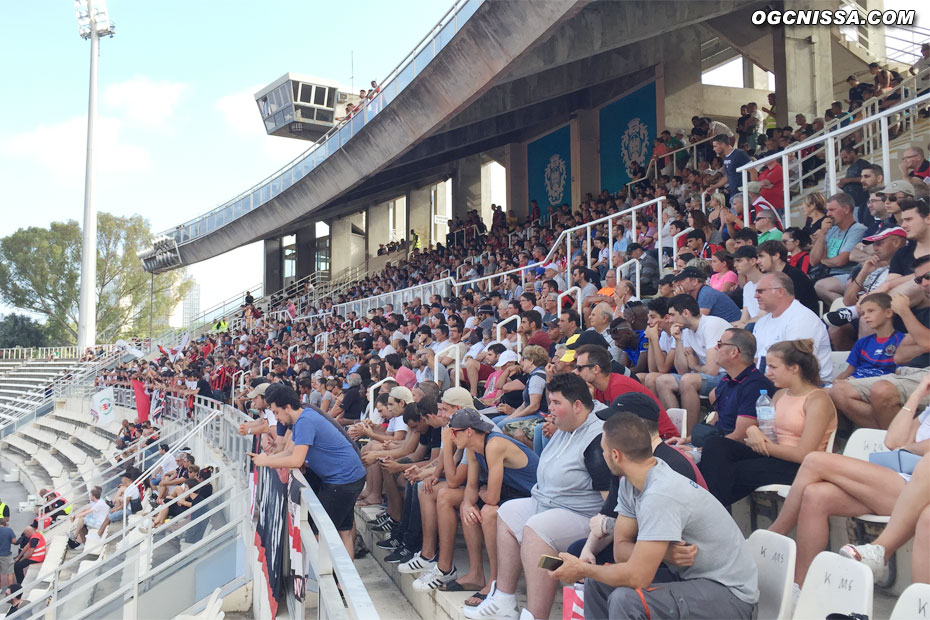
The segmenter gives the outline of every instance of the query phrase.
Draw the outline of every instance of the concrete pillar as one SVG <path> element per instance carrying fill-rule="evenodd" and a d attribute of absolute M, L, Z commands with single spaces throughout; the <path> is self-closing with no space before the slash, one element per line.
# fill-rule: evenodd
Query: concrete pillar
<path fill-rule="evenodd" d="M 482 201 L 479 213 L 487 228 L 490 229 L 493 217 L 491 206 L 494 202 L 492 196 L 492 184 L 493 182 L 491 168 L 491 162 L 481 165 L 481 191 Z"/>
<path fill-rule="evenodd" d="M 572 205 L 579 205 L 586 193 L 598 194 L 600 190 L 599 137 L 599 115 L 598 110 L 578 110 L 576 117 L 571 122 L 571 169 Z"/>
<path fill-rule="evenodd" d="M 350 267 L 362 265 L 366 261 L 365 251 L 365 236 L 361 227 L 362 220 L 361 213 L 355 213 L 340 217 L 332 222 L 330 231 L 331 241 L 331 273 L 334 277 Z"/>
<path fill-rule="evenodd" d="M 389 243 L 390 237 L 389 207 L 387 202 L 370 206 L 368 210 L 368 241 L 367 250 L 369 256 L 376 256 L 380 245 Z M 401 223 L 401 228 L 406 224 Z"/>
<path fill-rule="evenodd" d="M 675 36 L 667 36 L 659 38 L 663 47 L 663 57 L 668 60 L 659 67 L 658 100 L 664 103 L 664 113 L 657 114 L 657 119 L 660 124 L 664 121 L 664 126 L 658 127 L 659 131 L 666 128 L 673 130 L 679 128 L 689 130 L 692 126 L 691 117 L 704 109 L 703 89 L 700 78 L 701 74 L 701 48 L 700 31 L 696 28 L 685 28 L 675 32 Z M 707 109 L 708 114 L 714 112 Z"/>
<path fill-rule="evenodd" d="M 296 232 L 297 259 L 296 274 L 297 280 L 312 274 L 315 269 L 315 237 L 313 224 L 299 229 Z"/>
<path fill-rule="evenodd" d="M 527 218 L 529 205 L 528 190 L 527 152 L 525 143 L 513 143 L 506 145 L 504 159 L 507 172 L 507 192 L 508 202 L 506 206 L 508 212 L 513 211 L 520 220 Z"/>
<path fill-rule="evenodd" d="M 451 217 L 456 218 L 464 218 L 468 211 L 475 210 L 481 213 L 483 202 L 481 167 L 481 154 L 476 154 L 459 159 L 455 165 L 455 170 L 452 180 L 452 202 Z"/>
<path fill-rule="evenodd" d="M 282 264 L 283 260 L 281 238 L 277 238 L 266 239 L 264 243 L 264 291 L 280 291 L 283 287 Z"/>
<path fill-rule="evenodd" d="M 833 101 L 833 90 L 831 38 L 831 29 L 820 26 L 793 26 L 789 28 L 777 28 L 773 30 L 773 47 L 776 82 L 776 116 L 779 126 L 793 125 L 796 113 L 804 113 L 809 122 L 823 114 Z M 787 0 L 784 4 L 785 10 L 810 8 L 796 0 Z"/>
<path fill-rule="evenodd" d="M 406 197 L 409 228 L 414 230 L 419 237 L 420 247 L 424 248 L 431 244 L 430 236 L 432 228 L 431 223 L 431 185 L 423 188 L 409 190 Z M 408 240 L 410 234 L 408 229 Z"/>

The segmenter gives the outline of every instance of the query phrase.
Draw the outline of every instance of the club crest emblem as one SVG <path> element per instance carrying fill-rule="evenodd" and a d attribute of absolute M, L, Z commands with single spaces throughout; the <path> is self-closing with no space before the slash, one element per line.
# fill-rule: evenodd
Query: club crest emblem
<path fill-rule="evenodd" d="M 637 117 L 630 120 L 626 130 L 621 139 L 620 150 L 627 176 L 632 176 L 631 171 L 631 164 L 635 161 L 641 164 L 645 164 L 649 154 L 650 143 L 648 127 Z"/>
<path fill-rule="evenodd" d="M 545 185 L 550 205 L 560 205 L 563 201 L 565 187 L 567 176 L 566 164 L 559 154 L 554 154 L 551 157 L 545 171 Z"/>

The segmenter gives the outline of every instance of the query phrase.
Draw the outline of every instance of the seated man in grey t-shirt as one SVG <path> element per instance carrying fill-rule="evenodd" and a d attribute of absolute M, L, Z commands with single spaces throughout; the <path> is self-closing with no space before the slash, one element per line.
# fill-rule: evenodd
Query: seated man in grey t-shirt
<path fill-rule="evenodd" d="M 631 413 L 617 413 L 603 425 L 602 444 L 605 459 L 613 474 L 622 476 L 617 505 L 618 518 L 614 529 L 614 556 L 617 563 L 610 565 L 588 564 L 567 553 L 560 553 L 564 565 L 551 573 L 551 577 L 571 584 L 585 577 L 585 616 L 593 618 L 649 618 L 654 608 L 662 617 L 725 618 L 751 619 L 759 597 L 757 568 L 745 539 L 729 514 L 709 493 L 653 456 L 649 430 L 642 419 Z M 679 580 L 663 583 L 655 582 L 657 570 L 663 559 Z"/>

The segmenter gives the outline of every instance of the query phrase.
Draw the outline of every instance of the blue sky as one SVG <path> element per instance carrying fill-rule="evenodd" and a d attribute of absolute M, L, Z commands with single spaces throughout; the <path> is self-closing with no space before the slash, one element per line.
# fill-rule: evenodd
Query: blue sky
<path fill-rule="evenodd" d="M 260 2 L 204 0 L 149 2 L 109 0 L 108 11 L 116 26 L 116 37 L 101 40 L 99 115 L 95 150 L 97 209 L 120 215 L 142 214 L 158 232 L 214 208 L 279 168 L 310 146 L 307 142 L 266 136 L 252 94 L 288 71 L 334 79 L 348 87 L 352 74 L 350 56 L 354 49 L 355 89 L 386 76 L 443 15 L 452 2 L 412 0 L 341 3 L 288 0 Z M 0 53 L 4 59 L 5 96 L 0 99 L 0 185 L 4 190 L 0 237 L 26 226 L 47 226 L 52 220 L 82 219 L 89 43 L 78 36 L 72 1 L 33 0 L 7 6 L 8 27 L 0 39 Z M 203 308 L 262 279 L 262 258 L 258 247 L 248 247 L 188 269 L 201 284 Z"/>

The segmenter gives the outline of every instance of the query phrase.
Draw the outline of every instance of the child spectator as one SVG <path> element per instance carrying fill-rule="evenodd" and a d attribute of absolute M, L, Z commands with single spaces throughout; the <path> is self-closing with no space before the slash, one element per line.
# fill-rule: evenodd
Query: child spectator
<path fill-rule="evenodd" d="M 850 377 L 857 378 L 876 376 L 893 373 L 896 367 L 894 356 L 905 334 L 895 330 L 893 323 L 894 312 L 891 307 L 891 297 L 885 293 L 875 293 L 865 296 L 860 303 L 860 318 L 869 328 L 876 330 L 874 334 L 861 338 L 856 342 L 847 358 L 848 367 L 838 376 L 837 380 L 845 379 Z"/>

